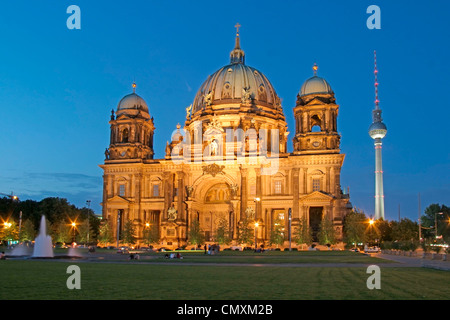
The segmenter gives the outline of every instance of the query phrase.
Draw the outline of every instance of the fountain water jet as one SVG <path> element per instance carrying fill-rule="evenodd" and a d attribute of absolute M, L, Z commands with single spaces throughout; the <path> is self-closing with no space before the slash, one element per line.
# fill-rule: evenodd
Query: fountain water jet
<path fill-rule="evenodd" d="M 35 239 L 35 243 L 32 257 L 39 258 L 53 258 L 54 256 L 53 249 L 52 240 L 50 236 L 46 234 L 46 221 L 45 216 L 41 216 L 40 226 L 40 230 L 38 235 Z"/>

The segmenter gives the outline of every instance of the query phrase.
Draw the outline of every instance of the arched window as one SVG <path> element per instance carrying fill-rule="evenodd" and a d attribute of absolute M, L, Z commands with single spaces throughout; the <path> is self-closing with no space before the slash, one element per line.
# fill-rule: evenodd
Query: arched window
<path fill-rule="evenodd" d="M 122 132 L 122 143 L 127 143 L 129 139 L 129 132 L 127 128 L 125 128 Z"/>
<path fill-rule="evenodd" d="M 321 126 L 322 122 L 319 116 L 317 115 L 313 115 L 311 118 L 311 132 L 320 132 L 321 130 Z"/>

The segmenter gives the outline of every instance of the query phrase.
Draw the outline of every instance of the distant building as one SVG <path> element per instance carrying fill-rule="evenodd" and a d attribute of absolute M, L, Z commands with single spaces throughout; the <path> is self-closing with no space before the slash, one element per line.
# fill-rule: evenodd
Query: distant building
<path fill-rule="evenodd" d="M 218 225 L 225 222 L 231 238 L 236 241 L 245 216 L 253 223 L 257 222 L 256 235 L 259 244 L 268 240 L 275 221 L 284 221 L 284 237 L 288 241 L 289 211 L 291 214 L 293 231 L 303 216 L 314 232 L 315 238 L 322 218 L 331 220 L 338 235 L 342 237 L 343 218 L 351 208 L 348 195 L 341 191 L 340 174 L 345 155 L 340 152 L 340 136 L 337 129 L 338 106 L 329 82 L 316 75 L 318 66 L 314 66 L 314 76 L 306 80 L 301 87 L 293 112 L 295 119 L 295 135 L 293 139 L 293 152 L 287 152 L 288 129 L 280 99 L 271 83 L 262 72 L 245 64 L 245 54 L 241 48 L 238 31 L 234 48 L 230 54 L 230 63 L 209 76 L 199 89 L 192 104 L 187 108 L 183 128 L 180 124 L 167 146 L 164 159 L 154 159 L 153 135 L 157 123 L 150 115 L 148 104 L 135 92 L 137 87 L 133 83 L 133 92 L 122 99 L 112 113 L 110 123 L 111 127 L 110 144 L 105 153 L 103 183 L 103 219 L 109 221 L 115 229 L 123 229 L 124 223 L 131 220 L 136 227 L 138 239 L 142 240 L 144 230 L 151 225 L 159 227 L 160 246 L 178 246 L 188 243 L 190 222 L 197 220 L 208 241 L 213 241 Z"/>

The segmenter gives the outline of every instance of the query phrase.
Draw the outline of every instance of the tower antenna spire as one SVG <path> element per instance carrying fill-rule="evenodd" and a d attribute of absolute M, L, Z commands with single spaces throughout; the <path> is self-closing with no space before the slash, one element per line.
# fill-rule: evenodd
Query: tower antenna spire
<path fill-rule="evenodd" d="M 378 84 L 379 86 L 378 79 L 378 74 L 377 63 L 376 54 L 376 50 L 374 50 L 374 76 L 375 98 L 375 109 L 379 109 L 379 105 L 378 90 Z"/>

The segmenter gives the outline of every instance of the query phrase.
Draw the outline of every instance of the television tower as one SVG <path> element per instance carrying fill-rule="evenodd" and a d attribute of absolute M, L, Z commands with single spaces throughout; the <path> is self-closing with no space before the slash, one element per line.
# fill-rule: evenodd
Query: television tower
<path fill-rule="evenodd" d="M 374 139 L 375 153 L 375 220 L 382 218 L 383 219 L 385 218 L 384 211 L 384 202 L 383 181 L 382 158 L 382 140 L 385 136 L 387 132 L 387 126 L 382 122 L 381 113 L 381 109 L 379 108 L 378 89 L 378 84 L 377 75 L 378 73 L 376 59 L 376 51 L 374 51 L 374 59 L 375 91 L 375 109 L 372 111 L 373 121 L 369 128 L 369 134 L 372 139 Z"/>

